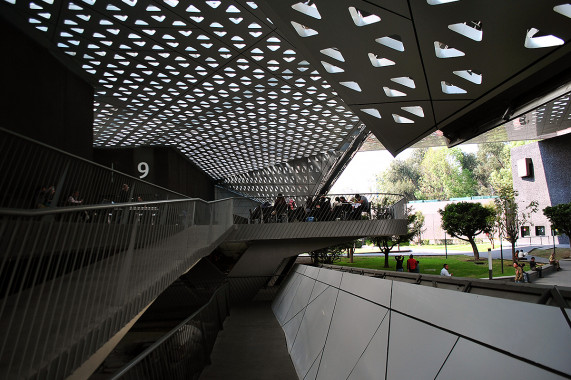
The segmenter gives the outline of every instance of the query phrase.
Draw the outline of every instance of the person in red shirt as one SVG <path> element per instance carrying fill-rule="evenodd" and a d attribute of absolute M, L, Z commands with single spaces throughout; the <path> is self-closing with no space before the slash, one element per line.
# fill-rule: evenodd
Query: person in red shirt
<path fill-rule="evenodd" d="M 412 254 L 409 257 L 408 261 L 407 259 L 407 270 L 410 272 L 419 273 L 419 268 L 418 266 L 419 262 L 415 259 L 414 258 Z"/>

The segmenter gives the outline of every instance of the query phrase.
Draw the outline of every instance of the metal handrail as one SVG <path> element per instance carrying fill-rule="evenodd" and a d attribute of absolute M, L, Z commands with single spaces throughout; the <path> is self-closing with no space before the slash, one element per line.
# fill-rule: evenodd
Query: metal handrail
<path fill-rule="evenodd" d="M 315 195 L 297 194 L 293 195 L 283 194 L 286 205 L 276 206 L 277 197 L 264 199 L 240 198 L 235 198 L 234 207 L 234 214 L 241 218 L 234 222 L 241 224 L 287 222 L 357 220 L 364 219 L 405 219 L 406 198 L 402 194 L 386 193 L 360 193 L 361 196 L 366 196 L 369 203 L 368 208 L 356 209 L 350 201 L 356 194 L 337 194 Z M 347 199 L 343 207 L 333 207 L 336 197 Z M 346 209 L 351 205 L 352 209 Z"/>
<path fill-rule="evenodd" d="M 211 202 L 195 199 L 55 208 L 35 210 L 0 210 L 0 323 L 5 329 L 4 339 L 0 344 L 0 378 L 37 377 L 61 378 L 67 376 L 176 279 L 217 246 L 232 227 L 232 198 Z M 87 212 L 92 214 L 89 220 L 83 219 Z M 153 210 L 138 210 L 139 206 Z"/>
<path fill-rule="evenodd" d="M 189 197 L 185 195 L 155 184 L 130 175 L 121 172 L 116 170 L 78 156 L 55 147 L 48 145 L 40 141 L 35 140 L 7 129 L 0 127 L 0 132 L 8 134 L 13 136 L 21 140 L 44 148 L 54 152 L 68 157 L 74 160 L 81 161 L 88 165 L 112 172 L 130 179 L 137 182 L 145 183 L 156 188 L 164 191 L 170 193 L 183 197 Z"/>
<path fill-rule="evenodd" d="M 184 199 L 190 197 L 90 161 L 0 127 L 0 170 L 3 174 L 0 178 L 0 207 L 7 208 L 29 209 L 46 207 L 53 208 L 65 206 L 69 198 L 75 191 L 79 191 L 79 197 L 85 200 L 84 205 L 91 204 L 110 203 L 118 198 L 122 184 L 127 184 L 129 188 L 128 198 L 136 199 L 140 195 L 145 200 Z"/>
<path fill-rule="evenodd" d="M 558 307 L 567 308 L 571 301 L 571 288 L 557 286 L 536 284 L 516 284 L 506 281 L 492 281 L 484 279 L 480 279 L 453 277 L 445 277 L 437 275 L 400 272 L 372 269 L 323 264 L 320 267 L 333 270 L 372 277 L 376 277 L 391 280 L 412 283 L 423 286 L 436 287 L 470 293 L 537 303 L 541 300 L 541 303 Z M 560 299 L 552 296 L 552 289 L 564 299 L 566 303 L 562 304 Z M 548 296 L 549 300 L 541 298 Z"/>
<path fill-rule="evenodd" d="M 131 202 L 119 203 L 78 206 L 69 206 L 53 208 L 33 209 L 22 209 L 0 208 L 0 215 L 21 216 L 33 217 L 54 214 L 61 214 L 70 212 L 91 211 L 113 208 L 136 207 L 140 207 L 157 205 L 182 203 L 191 201 L 209 204 L 224 202 L 231 198 L 208 201 L 198 198 L 187 198 L 183 199 L 178 199 L 157 201 L 137 202 Z"/>
<path fill-rule="evenodd" d="M 227 282 L 225 282 L 217 289 L 207 303 L 188 317 L 174 328 L 160 338 L 132 360 L 121 368 L 118 372 L 111 376 L 111 380 L 119 379 L 126 374 L 164 343 L 186 325 L 206 309 L 212 306 L 214 300 L 218 301 L 218 297 L 221 292 L 224 292 L 224 299 L 226 305 L 228 305 L 228 296 L 229 286 Z M 223 316 L 225 317 L 229 314 L 227 309 Z"/>

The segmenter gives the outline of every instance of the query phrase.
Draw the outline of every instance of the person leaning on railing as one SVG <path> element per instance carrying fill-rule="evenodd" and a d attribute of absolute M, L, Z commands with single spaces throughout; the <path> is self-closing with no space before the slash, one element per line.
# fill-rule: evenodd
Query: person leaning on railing
<path fill-rule="evenodd" d="M 368 211 L 369 202 L 366 196 L 358 194 L 356 194 L 355 197 L 355 203 L 358 204 L 355 208 L 352 214 L 352 218 L 351 219 L 357 220 L 361 219 L 361 215 L 363 211 L 364 212 Z"/>
<path fill-rule="evenodd" d="M 332 206 L 332 220 L 340 220 L 342 215 L 342 208 L 343 204 L 340 197 L 335 197 Z"/>
<path fill-rule="evenodd" d="M 76 190 L 68 197 L 66 201 L 66 205 L 71 206 L 79 206 L 83 204 L 84 200 L 79 198 L 79 191 Z M 90 215 L 86 212 L 88 211 L 81 211 L 78 216 L 80 220 L 87 221 L 91 220 L 90 219 Z"/>

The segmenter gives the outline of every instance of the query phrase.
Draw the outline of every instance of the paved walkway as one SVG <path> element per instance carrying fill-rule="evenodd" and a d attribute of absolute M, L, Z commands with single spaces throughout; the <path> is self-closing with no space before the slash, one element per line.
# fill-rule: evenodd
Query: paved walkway
<path fill-rule="evenodd" d="M 566 259 L 564 260 L 560 260 L 560 264 L 561 270 L 550 274 L 542 278 L 535 279 L 533 282 L 535 284 L 550 285 L 554 285 L 566 287 L 571 287 L 571 259 Z"/>
<path fill-rule="evenodd" d="M 211 357 L 211 364 L 204 369 L 199 380 L 219 380 L 223 379 L 242 380 L 283 380 L 298 379 L 286 346 L 285 336 L 271 309 L 271 301 L 255 301 L 243 306 L 231 308 L 230 316 L 224 321 L 224 329 L 218 335 Z"/>

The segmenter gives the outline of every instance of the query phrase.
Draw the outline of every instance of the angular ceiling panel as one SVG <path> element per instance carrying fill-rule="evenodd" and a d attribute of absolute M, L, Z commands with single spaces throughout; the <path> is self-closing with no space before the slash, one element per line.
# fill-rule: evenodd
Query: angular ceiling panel
<path fill-rule="evenodd" d="M 439 128 L 453 145 L 499 125 L 507 108 L 516 108 L 570 81 L 569 62 L 571 52 L 566 43 L 571 37 L 571 21 L 561 2 L 550 0 L 543 2 L 527 0 L 518 3 L 474 0 L 450 1 L 429 0 L 393 1 L 389 7 L 383 2 L 368 2 L 333 0 L 312 1 L 308 4 L 319 13 L 320 18 L 310 17 L 296 9 L 297 0 L 263 3 L 266 13 L 271 14 L 279 30 L 302 51 L 315 66 L 323 65 L 322 73 L 345 101 L 390 152 L 394 154 L 418 141 L 418 134 L 394 134 L 391 118 L 378 118 L 383 105 L 404 102 L 433 102 L 437 121 L 425 131 L 424 136 Z M 324 52 L 333 50 L 343 56 L 342 60 Z M 410 6 L 411 13 L 391 10 Z M 301 30 L 290 27 L 292 22 L 302 26 Z M 300 33 L 311 28 L 312 34 Z M 410 120 L 398 118 L 402 123 Z"/>
<path fill-rule="evenodd" d="M 326 185 L 366 135 L 362 121 L 394 155 L 424 137 L 453 144 L 470 139 L 518 115 L 516 111 L 570 81 L 571 23 L 567 4 L 559 0 L 500 2 L 492 0 L 375 0 L 251 1 L 107 0 L 54 1 L 0 0 L 3 18 L 25 30 L 75 68 L 80 68 L 95 90 L 94 140 L 96 146 L 115 147 L 162 145 L 175 147 L 213 178 L 230 183 L 239 179 L 254 185 L 257 173 L 272 171 L 272 167 L 327 157 L 328 173 L 312 179 L 305 187 L 318 190 Z M 565 127 L 566 123 L 537 122 L 547 131 Z M 539 114 L 531 121 L 542 120 Z"/>
<path fill-rule="evenodd" d="M 216 180 L 256 171 L 295 160 L 305 160 L 326 154 L 332 157 L 341 157 L 340 151 L 351 145 L 362 130 L 362 123 L 346 105 L 316 67 L 311 64 L 285 39 L 275 31 L 275 27 L 254 2 L 212 1 L 195 2 L 135 0 L 102 0 L 30 2 L 9 0 L 1 3 L 3 14 L 21 27 L 35 30 L 38 39 L 47 40 L 49 49 L 55 47 L 85 71 L 85 76 L 95 89 L 94 142 L 96 146 L 115 147 L 154 145 L 174 146 Z"/>

